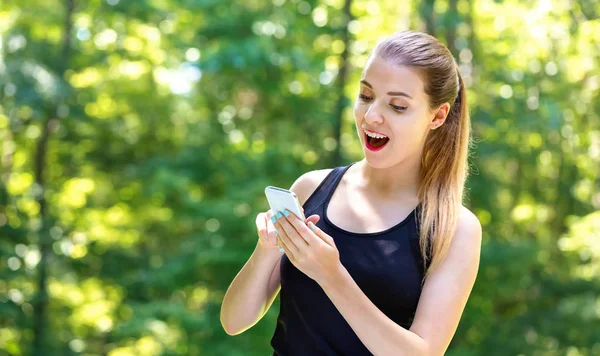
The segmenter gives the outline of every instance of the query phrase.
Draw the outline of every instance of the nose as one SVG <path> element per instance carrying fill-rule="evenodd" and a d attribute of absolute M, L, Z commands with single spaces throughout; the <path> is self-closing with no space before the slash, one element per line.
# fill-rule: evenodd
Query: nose
<path fill-rule="evenodd" d="M 378 112 L 377 107 L 377 103 L 375 100 L 369 107 L 367 111 L 364 116 L 364 117 L 368 124 L 374 123 L 379 123 L 383 122 L 383 118 L 381 114 Z"/>

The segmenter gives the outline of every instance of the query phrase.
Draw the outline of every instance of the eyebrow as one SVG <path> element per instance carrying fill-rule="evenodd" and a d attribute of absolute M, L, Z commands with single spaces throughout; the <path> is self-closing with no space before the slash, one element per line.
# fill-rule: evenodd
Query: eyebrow
<path fill-rule="evenodd" d="M 413 99 L 411 96 L 404 92 L 400 92 L 388 92 L 387 95 L 394 96 L 404 96 L 408 98 Z M 363 79 L 364 80 L 360 80 L 360 84 L 361 83 L 372 89 L 373 89 L 372 85 L 370 83 Z"/>

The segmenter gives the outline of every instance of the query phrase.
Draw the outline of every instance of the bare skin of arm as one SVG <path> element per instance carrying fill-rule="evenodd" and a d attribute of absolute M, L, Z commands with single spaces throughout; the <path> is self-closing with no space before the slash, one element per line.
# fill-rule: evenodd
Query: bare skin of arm
<path fill-rule="evenodd" d="M 255 325 L 267 312 L 276 298 L 281 288 L 280 277 L 280 265 L 282 254 L 279 250 L 274 233 L 274 228 L 269 219 L 272 214 L 270 211 L 266 213 L 260 213 L 257 217 L 257 231 L 260 239 L 249 259 L 231 283 L 223 299 L 220 316 L 222 326 L 228 335 L 238 335 Z M 299 177 L 290 188 L 297 196 L 301 206 L 303 205 L 331 169 L 325 169 L 308 172 Z M 315 215 L 306 218 L 314 223 L 318 221 L 319 217 Z"/>

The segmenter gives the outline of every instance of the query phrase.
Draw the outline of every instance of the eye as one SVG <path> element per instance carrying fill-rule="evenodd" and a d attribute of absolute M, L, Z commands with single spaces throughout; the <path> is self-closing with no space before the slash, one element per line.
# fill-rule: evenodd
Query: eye
<path fill-rule="evenodd" d="M 374 98 L 365 95 L 361 93 L 359 94 L 359 98 L 366 102 L 370 101 Z"/>
<path fill-rule="evenodd" d="M 392 105 L 391 103 L 390 105 L 395 111 L 399 112 L 403 112 L 407 110 L 407 107 Z"/>

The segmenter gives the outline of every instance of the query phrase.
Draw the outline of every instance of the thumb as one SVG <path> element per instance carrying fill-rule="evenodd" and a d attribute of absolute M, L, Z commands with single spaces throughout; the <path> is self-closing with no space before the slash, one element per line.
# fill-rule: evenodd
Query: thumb
<path fill-rule="evenodd" d="M 306 224 L 309 224 L 307 223 L 312 222 L 314 224 L 315 224 L 320 220 L 320 216 L 315 214 L 306 218 Z"/>

